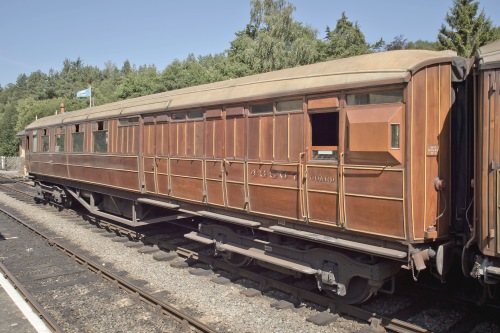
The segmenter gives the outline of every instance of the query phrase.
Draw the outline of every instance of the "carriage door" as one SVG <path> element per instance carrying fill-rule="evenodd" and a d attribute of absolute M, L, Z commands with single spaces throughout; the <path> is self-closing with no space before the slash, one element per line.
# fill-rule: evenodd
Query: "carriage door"
<path fill-rule="evenodd" d="M 303 215 L 306 220 L 331 224 L 340 224 L 339 195 L 339 169 L 340 153 L 339 149 L 340 131 L 340 123 L 339 100 L 337 96 L 324 96 L 307 99 L 308 130 L 307 149 L 303 160 L 304 164 L 301 171 L 303 180 Z"/>
<path fill-rule="evenodd" d="M 149 193 L 157 193 L 156 184 L 156 135 L 155 120 L 153 116 L 144 117 L 143 141 L 143 175 L 144 173 L 143 182 L 143 191 Z"/>
<path fill-rule="evenodd" d="M 155 194 L 159 194 L 168 195 L 168 115 L 157 115 L 156 117 L 150 116 L 144 117 L 143 146 L 143 154 L 144 192 Z"/>

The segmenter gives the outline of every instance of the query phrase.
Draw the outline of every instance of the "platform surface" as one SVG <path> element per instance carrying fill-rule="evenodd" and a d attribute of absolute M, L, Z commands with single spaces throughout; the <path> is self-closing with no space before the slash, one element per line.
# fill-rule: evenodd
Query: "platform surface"
<path fill-rule="evenodd" d="M 0 275 L 0 333 L 17 333 L 22 332 L 24 333 L 51 332 L 37 315 L 32 311 L 30 307 L 17 292 L 7 279 L 5 279 L 3 275 Z"/>

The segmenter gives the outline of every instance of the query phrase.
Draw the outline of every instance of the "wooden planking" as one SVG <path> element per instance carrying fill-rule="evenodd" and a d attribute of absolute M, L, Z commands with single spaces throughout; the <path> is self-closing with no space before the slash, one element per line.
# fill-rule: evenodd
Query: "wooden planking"
<path fill-rule="evenodd" d="M 248 142 L 248 159 L 257 161 L 260 160 L 261 155 L 260 154 L 260 145 L 261 139 L 260 117 L 252 117 L 248 119 L 248 129 L 249 133 Z"/>
<path fill-rule="evenodd" d="M 254 185 L 249 185 L 249 199 L 250 211 L 260 213 L 268 214 L 280 217 L 284 217 L 298 219 L 301 217 L 300 208 L 300 198 L 298 190 L 285 188 L 273 188 Z"/>
<path fill-rule="evenodd" d="M 299 160 L 299 156 L 304 150 L 304 115 L 295 113 L 289 115 L 289 127 L 290 131 L 289 136 L 289 161 L 298 162 Z"/>
<path fill-rule="evenodd" d="M 171 176 L 171 194 L 173 197 L 185 199 L 195 201 L 202 202 L 204 198 L 203 197 L 203 179 L 184 178 L 184 177 Z"/>
<path fill-rule="evenodd" d="M 315 221 L 325 222 L 329 224 L 336 224 L 338 219 L 339 202 L 337 194 L 322 193 L 316 192 L 309 192 L 308 195 L 309 219 Z"/>
<path fill-rule="evenodd" d="M 288 161 L 288 155 L 290 142 L 289 141 L 289 114 L 280 114 L 275 116 L 274 129 L 274 161 Z"/>
<path fill-rule="evenodd" d="M 452 116 L 451 112 L 452 104 L 451 75 L 451 66 L 447 65 L 445 66 L 440 66 L 439 80 L 440 88 L 440 101 L 439 115 L 440 129 L 439 138 L 438 138 L 440 147 L 439 162 L 439 173 L 443 179 L 448 180 L 452 179 L 451 170 L 451 142 L 452 138 L 451 131 L 451 122 Z M 440 220 L 445 222 L 438 223 L 438 233 L 441 235 L 448 234 L 451 220 L 451 210 L 447 208 L 443 216 Z M 451 190 L 449 185 L 445 189 L 446 202 L 451 204 Z M 439 212 L 443 211 L 444 205 L 440 196 L 438 210 Z"/>
<path fill-rule="evenodd" d="M 351 196 L 345 196 L 346 214 L 346 227 L 351 230 L 355 230 L 362 231 L 374 234 L 381 234 L 401 238 L 405 237 L 403 218 L 403 202 L 390 200 Z"/>
<path fill-rule="evenodd" d="M 229 207 L 238 209 L 243 210 L 246 208 L 245 201 L 245 188 L 243 184 L 229 183 L 229 181 L 226 185 L 227 197 L 226 195 L 227 201 L 227 206 Z"/>
<path fill-rule="evenodd" d="M 235 150 L 235 132 L 236 118 L 228 118 L 230 119 L 226 119 L 225 138 L 225 154 L 226 158 L 234 158 L 236 157 Z"/>
<path fill-rule="evenodd" d="M 403 199 L 403 172 L 399 171 L 386 170 L 360 169 L 356 169 L 344 168 L 344 190 L 346 194 L 354 194 L 372 196 L 377 196 Z"/>
<path fill-rule="evenodd" d="M 439 85 L 439 66 L 431 66 L 427 68 L 427 76 L 426 95 L 427 95 L 425 133 L 425 145 L 426 149 L 425 154 L 425 195 L 426 199 L 424 211 L 425 216 L 424 219 L 423 232 L 427 229 L 438 214 L 438 206 L 439 194 L 434 187 L 434 179 L 439 176 L 438 161 L 439 151 L 436 157 L 428 153 L 431 146 L 439 146 L 438 138 L 440 131 L 440 122 L 439 117 L 440 113 L 439 106 L 440 108 L 439 100 L 440 96 Z"/>
<path fill-rule="evenodd" d="M 413 129 L 411 133 L 411 162 L 412 168 L 411 181 L 412 203 L 413 238 L 423 238 L 425 203 L 426 182 L 425 181 L 425 163 L 424 163 L 426 151 L 425 143 L 426 123 L 427 92 L 426 87 L 427 74 L 425 68 L 416 73 L 413 78 L 413 88 L 412 97 L 414 95 L 412 109 L 412 125 Z"/>
<path fill-rule="evenodd" d="M 263 116 L 259 117 L 260 119 L 260 161 L 274 161 L 273 154 L 273 150 L 274 128 L 274 120 L 272 115 L 270 116 Z M 252 136 L 252 132 L 249 132 L 250 136 Z"/>
<path fill-rule="evenodd" d="M 189 177 L 203 178 L 203 172 L 202 167 L 203 163 L 202 160 L 188 160 L 171 158 L 170 161 L 170 171 L 171 175 Z"/>

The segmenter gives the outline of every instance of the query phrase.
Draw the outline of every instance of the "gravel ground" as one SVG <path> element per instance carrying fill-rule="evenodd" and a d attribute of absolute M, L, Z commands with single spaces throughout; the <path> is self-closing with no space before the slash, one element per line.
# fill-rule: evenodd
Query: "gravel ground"
<path fill-rule="evenodd" d="M 340 332 L 356 332 L 369 325 L 347 318 L 340 317 L 326 327 L 320 327 L 306 321 L 306 318 L 319 313 L 316 309 L 305 305 L 292 310 L 277 310 L 269 306 L 280 299 L 269 297 L 267 294 L 261 297 L 247 298 L 239 293 L 246 288 L 239 284 L 219 285 L 209 281 L 215 276 L 195 276 L 190 274 L 188 269 L 179 269 L 171 267 L 169 262 L 159 262 L 154 260 L 151 254 L 139 254 L 136 249 L 129 248 L 122 244 L 114 242 L 110 239 L 92 231 L 85 227 L 68 221 L 58 216 L 57 212 L 49 212 L 39 207 L 30 207 L 0 192 L 0 204 L 7 205 L 21 212 L 31 220 L 36 222 L 96 257 L 103 266 L 112 266 L 114 270 L 123 270 L 128 272 L 130 278 L 144 280 L 149 282 L 144 288 L 152 292 L 165 291 L 167 296 L 164 300 L 181 310 L 196 314 L 197 319 L 223 332 Z M 103 326 L 102 331 L 117 331 L 109 326 Z"/>
<path fill-rule="evenodd" d="M 8 233 L 16 238 L 0 242 L 0 259 L 59 325 L 64 330 L 69 333 L 77 332 L 170 332 L 181 329 L 181 325 L 165 317 L 158 315 L 152 307 L 146 306 L 132 295 L 118 288 L 111 283 L 100 278 L 90 271 L 25 228 L 1 214 L 0 229 L 2 234 Z"/>

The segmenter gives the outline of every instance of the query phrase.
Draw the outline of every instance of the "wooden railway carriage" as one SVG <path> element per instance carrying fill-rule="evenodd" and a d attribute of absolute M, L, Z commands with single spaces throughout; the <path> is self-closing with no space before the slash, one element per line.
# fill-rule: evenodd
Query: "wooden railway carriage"
<path fill-rule="evenodd" d="M 500 94 L 500 40 L 480 48 L 476 57 L 476 73 L 474 80 L 476 97 L 475 120 L 475 148 L 474 198 L 474 220 L 469 222 L 472 233 L 467 239 L 468 243 L 464 246 L 462 262 L 465 274 L 478 278 L 490 285 L 497 284 L 500 279 L 500 221 L 499 217 L 500 201 Z"/>
<path fill-rule="evenodd" d="M 361 302 L 375 292 L 403 266 L 416 272 L 427 267 L 426 261 L 438 259 L 440 274 L 445 275 L 444 255 L 453 211 L 449 208 L 453 186 L 452 140 L 455 81 L 463 81 L 463 59 L 448 51 L 405 50 L 371 54 L 310 65 L 147 96 L 40 119 L 26 127 L 29 145 L 29 172 L 44 195 L 63 202 L 77 200 L 97 215 L 132 225 L 191 217 L 200 219 L 199 231 L 185 236 L 215 246 L 217 252 L 236 266 L 251 261 L 286 272 L 315 275 L 319 287 L 349 303 Z"/>

